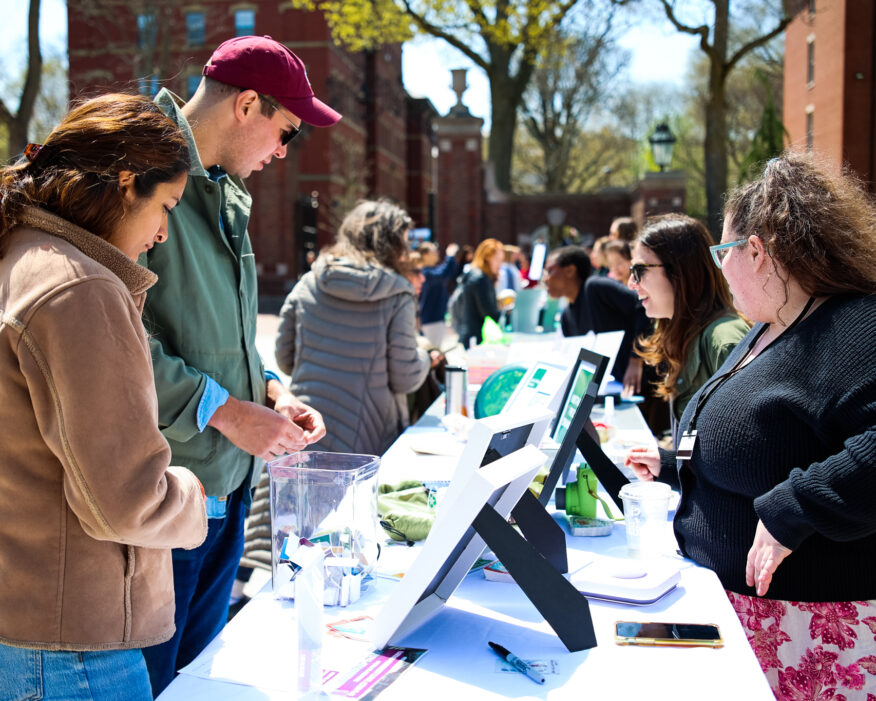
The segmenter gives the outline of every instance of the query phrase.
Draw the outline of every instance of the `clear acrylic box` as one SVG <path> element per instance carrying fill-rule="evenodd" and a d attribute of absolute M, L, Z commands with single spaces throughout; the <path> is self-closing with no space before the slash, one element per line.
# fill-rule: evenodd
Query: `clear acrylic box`
<path fill-rule="evenodd" d="M 274 597 L 294 600 L 294 580 L 297 570 L 293 558 L 302 538 L 322 547 L 326 553 L 325 604 L 344 606 L 358 599 L 363 577 L 375 567 L 379 550 L 377 536 L 377 473 L 381 459 L 372 455 L 304 451 L 279 458 L 268 464 L 271 488 L 272 572 Z"/>

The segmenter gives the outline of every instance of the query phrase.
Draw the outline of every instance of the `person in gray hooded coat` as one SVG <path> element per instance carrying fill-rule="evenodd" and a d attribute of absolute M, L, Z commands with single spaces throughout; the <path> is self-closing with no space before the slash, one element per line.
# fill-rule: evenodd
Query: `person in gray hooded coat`
<path fill-rule="evenodd" d="M 292 376 L 291 388 L 302 401 L 322 413 L 328 433 L 318 446 L 320 450 L 381 455 L 408 424 L 406 394 L 421 386 L 433 361 L 426 351 L 417 348 L 416 301 L 411 283 L 404 276 L 404 262 L 408 253 L 407 234 L 413 223 L 405 211 L 387 201 L 364 201 L 357 205 L 342 222 L 334 246 L 322 253 L 288 296 L 282 308 L 275 353 L 279 368 Z"/>

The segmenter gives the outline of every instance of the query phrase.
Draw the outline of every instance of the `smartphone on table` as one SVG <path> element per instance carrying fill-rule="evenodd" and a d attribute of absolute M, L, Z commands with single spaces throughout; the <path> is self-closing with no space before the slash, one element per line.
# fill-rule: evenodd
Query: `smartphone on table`
<path fill-rule="evenodd" d="M 683 623 L 616 621 L 615 640 L 617 645 L 665 646 L 688 647 L 702 646 L 716 648 L 722 647 L 723 643 L 718 626 L 714 624 Z"/>

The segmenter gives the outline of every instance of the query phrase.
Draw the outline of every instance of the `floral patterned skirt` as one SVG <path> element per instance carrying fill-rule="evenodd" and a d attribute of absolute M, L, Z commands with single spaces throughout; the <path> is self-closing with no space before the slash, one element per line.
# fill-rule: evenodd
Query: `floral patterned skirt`
<path fill-rule="evenodd" d="M 869 601 L 813 603 L 773 600 L 739 594 L 727 591 L 727 595 L 746 633 L 748 639 L 778 701 L 876 701 L 876 600 Z"/>

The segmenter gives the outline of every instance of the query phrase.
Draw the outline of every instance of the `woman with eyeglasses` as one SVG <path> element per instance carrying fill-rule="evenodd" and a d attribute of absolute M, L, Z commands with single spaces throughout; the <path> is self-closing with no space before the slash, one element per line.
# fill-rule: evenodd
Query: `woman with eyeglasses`
<path fill-rule="evenodd" d="M 680 484 L 681 499 L 673 524 L 682 553 L 716 573 L 724 586 L 777 697 L 869 699 L 876 693 L 876 462 L 876 204 L 857 182 L 802 155 L 788 154 L 769 162 L 761 178 L 729 194 L 721 243 L 712 248 L 738 309 L 757 324 L 691 401 L 682 417 L 679 451 L 632 456 L 628 462 L 640 477 Z"/>
<path fill-rule="evenodd" d="M 138 255 L 167 239 L 167 219 L 182 196 L 190 163 L 189 149 L 179 129 L 147 98 L 110 93 L 75 106 L 40 146 L 30 143 L 20 163 L 0 169 L 0 506 L 0 699 L 152 700 L 152 689 L 141 649 L 166 641 L 174 632 L 174 595 L 171 548 L 197 548 L 208 531 L 204 492 L 197 478 L 185 467 L 169 467 L 172 451 L 158 427 L 158 407 L 148 338 L 141 317 L 147 290 L 156 283 L 156 275 L 137 264 Z"/>
<path fill-rule="evenodd" d="M 668 214 L 651 218 L 647 221 L 635 246 L 630 269 L 629 287 L 636 292 L 648 317 L 655 320 L 654 333 L 638 341 L 638 353 L 643 361 L 663 374 L 656 386 L 657 395 L 669 401 L 674 438 L 677 422 L 691 398 L 703 383 L 714 374 L 737 344 L 748 332 L 749 326 L 734 310 L 727 284 L 711 261 L 709 247 L 712 239 L 702 223 L 684 214 Z"/>

